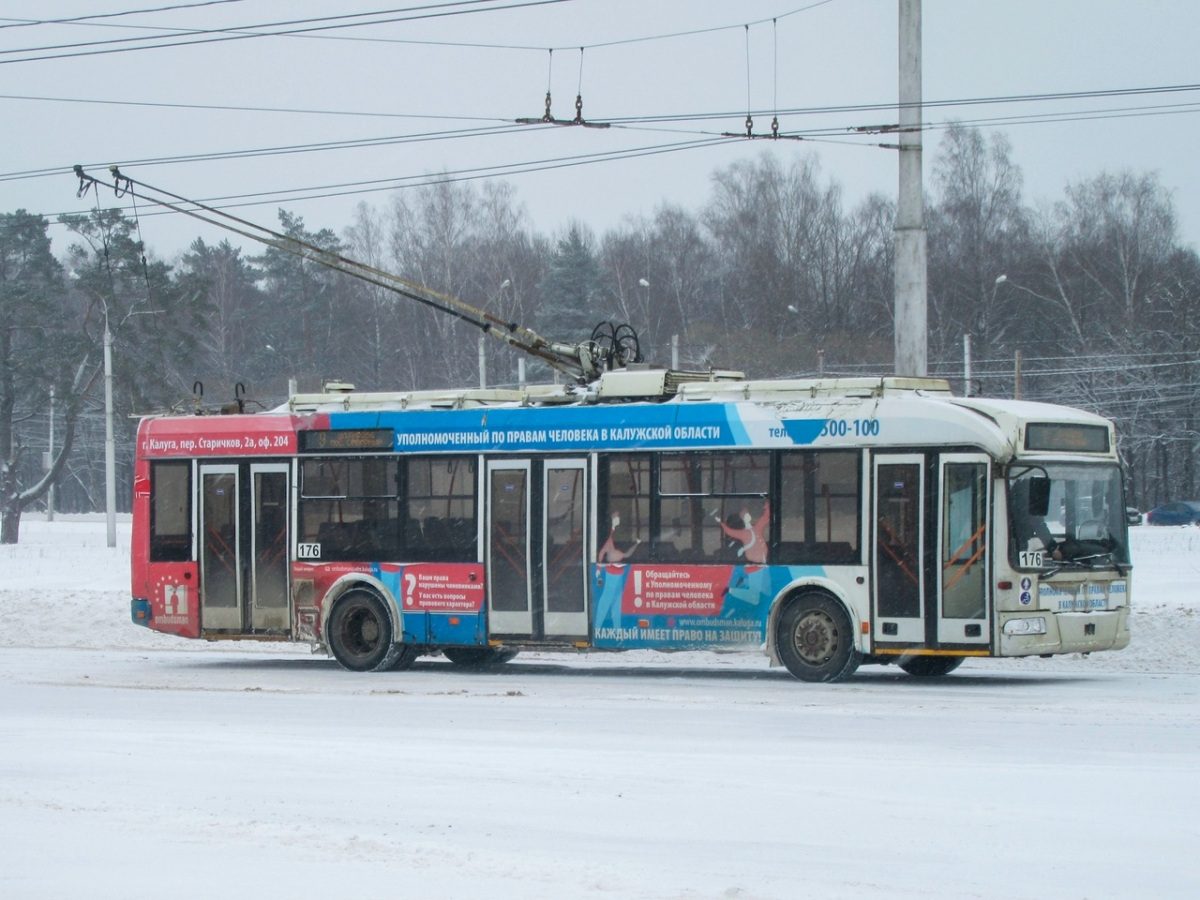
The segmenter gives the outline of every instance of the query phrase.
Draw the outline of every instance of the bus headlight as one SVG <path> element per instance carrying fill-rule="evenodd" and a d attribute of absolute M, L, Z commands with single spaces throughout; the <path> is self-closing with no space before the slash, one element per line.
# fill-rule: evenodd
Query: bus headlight
<path fill-rule="evenodd" d="M 1038 635 L 1046 633 L 1046 621 L 1044 617 L 1027 617 L 1007 620 L 1003 627 L 1003 632 L 1008 635 Z"/>

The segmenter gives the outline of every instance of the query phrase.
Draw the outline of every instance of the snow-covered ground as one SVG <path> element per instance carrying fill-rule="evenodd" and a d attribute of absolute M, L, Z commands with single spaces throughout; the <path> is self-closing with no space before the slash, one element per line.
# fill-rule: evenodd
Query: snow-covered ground
<path fill-rule="evenodd" d="M 17 547 L 0 547 L 0 898 L 295 897 L 681 898 L 920 897 L 1200 897 L 1200 529 L 1134 529 L 1134 639 L 1128 650 L 1082 658 L 971 661 L 949 678 L 931 683 L 872 667 L 840 686 L 803 685 L 754 654 L 525 655 L 493 674 L 463 672 L 440 660 L 421 660 L 411 672 L 354 676 L 296 646 L 189 642 L 150 633 L 128 621 L 128 524 L 121 525 L 117 550 L 105 548 L 104 522 L 28 519 Z"/>

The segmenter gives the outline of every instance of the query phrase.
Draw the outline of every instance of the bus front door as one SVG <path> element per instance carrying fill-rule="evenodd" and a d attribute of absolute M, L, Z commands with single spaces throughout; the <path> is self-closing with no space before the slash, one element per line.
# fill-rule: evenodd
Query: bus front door
<path fill-rule="evenodd" d="M 877 651 L 884 654 L 915 650 L 951 654 L 980 653 L 989 642 L 990 600 L 988 574 L 990 567 L 987 515 L 990 499 L 989 461 L 987 455 L 966 453 L 924 454 L 882 454 L 875 456 L 872 562 L 874 576 L 872 637 Z"/>
<path fill-rule="evenodd" d="M 487 523 L 486 548 L 489 636 L 552 642 L 587 640 L 587 556 L 588 488 L 587 467 L 585 459 L 507 459 L 489 461 L 486 468 Z"/>
<path fill-rule="evenodd" d="M 874 574 L 874 640 L 877 644 L 896 643 L 919 645 L 925 642 L 924 608 L 925 588 L 924 539 L 925 457 L 918 454 L 876 455 L 874 462 L 874 536 L 871 561 Z"/>
<path fill-rule="evenodd" d="M 988 456 L 976 454 L 941 454 L 939 462 L 938 589 L 937 644 L 987 645 L 990 641 L 988 622 L 990 615 L 989 573 L 991 566 L 987 511 L 990 507 L 990 462 Z"/>
<path fill-rule="evenodd" d="M 199 516 L 201 538 L 199 544 L 201 631 L 210 634 L 286 634 L 290 628 L 289 589 L 289 467 L 287 463 L 201 464 Z"/>

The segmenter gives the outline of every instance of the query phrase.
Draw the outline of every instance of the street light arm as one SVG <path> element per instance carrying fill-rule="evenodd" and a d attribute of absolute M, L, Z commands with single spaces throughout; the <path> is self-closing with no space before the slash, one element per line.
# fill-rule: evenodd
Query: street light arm
<path fill-rule="evenodd" d="M 1083 335 L 1080 323 L 1070 302 L 1057 277 L 1057 271 L 1052 269 L 1055 275 L 1055 281 L 1059 288 L 1059 296 L 1055 298 L 1040 293 L 1013 281 L 1006 275 L 1002 275 L 997 278 L 993 290 L 993 296 L 1001 284 L 1006 284 L 1017 290 L 1027 294 L 1052 306 L 1060 308 L 1070 321 L 1077 340 L 1083 345 Z"/>

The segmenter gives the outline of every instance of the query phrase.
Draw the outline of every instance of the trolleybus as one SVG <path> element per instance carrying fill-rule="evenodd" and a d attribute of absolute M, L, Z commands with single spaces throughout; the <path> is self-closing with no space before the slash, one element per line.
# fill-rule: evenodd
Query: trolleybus
<path fill-rule="evenodd" d="M 402 393 L 355 393 L 349 386 L 293 396 L 276 410 L 251 413 L 164 415 L 143 419 L 137 435 L 132 560 L 132 617 L 143 626 L 188 638 L 308 642 L 353 671 L 383 671 L 438 652 L 462 666 L 501 663 L 522 650 L 752 650 L 807 682 L 844 680 L 862 663 L 894 663 L 913 675 L 944 676 L 967 658 L 1089 653 L 1128 645 L 1131 572 L 1122 480 L 1112 423 L 1088 412 L 1039 403 L 956 397 L 942 380 L 890 378 L 754 381 L 733 373 L 687 373 L 633 366 L 606 372 L 590 385 Z"/>

